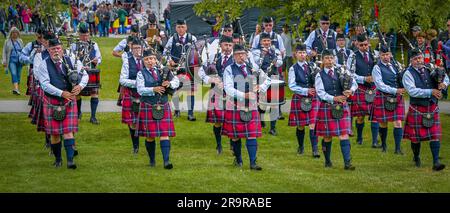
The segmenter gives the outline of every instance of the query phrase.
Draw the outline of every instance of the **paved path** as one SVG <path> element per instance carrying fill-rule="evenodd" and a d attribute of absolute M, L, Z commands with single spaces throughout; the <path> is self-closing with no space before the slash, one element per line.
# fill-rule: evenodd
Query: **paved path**
<path fill-rule="evenodd" d="M 0 100 L 0 113 L 8 113 L 29 112 L 30 106 L 27 105 L 28 101 L 22 100 Z M 121 107 L 116 106 L 116 101 L 100 101 L 98 108 L 98 112 L 121 112 Z M 450 114 L 450 102 L 439 102 L 441 113 Z M 207 107 L 206 103 L 204 104 L 200 101 L 196 100 L 194 110 L 197 111 L 206 111 L 206 107 Z M 82 108 L 82 112 L 90 112 L 90 102 L 88 97 L 87 99 L 83 99 Z M 286 100 L 288 101 L 282 107 L 282 112 L 288 112 L 290 107 L 290 100 Z M 186 103 L 180 103 L 181 111 L 187 111 L 187 107 Z M 406 108 L 408 107 L 408 103 L 406 103 Z"/>

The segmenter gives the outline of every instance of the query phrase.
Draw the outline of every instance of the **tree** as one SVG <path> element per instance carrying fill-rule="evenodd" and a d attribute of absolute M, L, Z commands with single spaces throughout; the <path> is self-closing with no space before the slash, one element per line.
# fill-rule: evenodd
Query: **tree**
<path fill-rule="evenodd" d="M 379 23 L 382 30 L 387 31 L 392 28 L 398 30 L 407 31 L 414 25 L 419 25 L 423 28 L 445 28 L 445 24 L 450 10 L 450 4 L 446 4 L 439 0 L 418 1 L 412 0 L 204 0 L 193 7 L 197 15 L 215 16 L 219 14 L 222 18 L 226 10 L 232 20 L 241 15 L 245 9 L 255 7 L 260 8 L 264 15 L 271 15 L 279 18 L 286 18 L 287 22 L 294 20 L 299 20 L 299 29 L 305 25 L 305 21 L 302 17 L 307 10 L 315 11 L 314 15 L 317 19 L 323 14 L 328 14 L 331 18 L 333 22 L 338 22 L 342 27 L 347 21 L 367 25 L 371 22 L 375 21 L 373 14 L 375 4 L 377 4 L 379 11 Z"/>

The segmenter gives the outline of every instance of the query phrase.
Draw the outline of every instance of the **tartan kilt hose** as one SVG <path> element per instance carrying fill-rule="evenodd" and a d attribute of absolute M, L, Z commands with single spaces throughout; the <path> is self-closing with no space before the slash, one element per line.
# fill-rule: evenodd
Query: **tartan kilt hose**
<path fill-rule="evenodd" d="M 403 138 L 411 140 L 412 142 L 429 141 L 434 141 L 441 140 L 442 136 L 442 128 L 440 124 L 439 108 L 437 104 L 433 104 L 430 106 L 420 106 L 411 104 L 408 110 L 405 125 Z M 422 125 L 422 119 L 423 117 L 421 113 L 430 113 L 433 112 L 434 124 L 429 128 Z"/>
<path fill-rule="evenodd" d="M 367 103 L 365 100 L 365 92 L 368 88 L 369 89 L 375 90 L 376 88 L 374 85 L 371 89 L 363 85 L 359 84 L 358 83 L 358 88 L 355 92 L 350 98 L 352 103 L 351 106 L 351 115 L 352 117 L 370 115 L 371 109 L 373 103 Z"/>
<path fill-rule="evenodd" d="M 399 120 L 403 121 L 405 117 L 405 109 L 404 100 L 403 96 L 399 95 L 396 96 L 397 102 L 397 108 L 393 111 L 386 110 L 384 105 L 387 97 L 389 95 L 378 90 L 372 107 L 372 119 L 373 121 L 382 122 L 391 122 Z M 391 95 L 390 93 L 389 96 Z"/>
<path fill-rule="evenodd" d="M 307 97 L 312 97 L 312 107 L 310 111 L 306 112 L 301 109 L 301 99 L 306 96 L 303 96 L 298 94 L 294 94 L 292 98 L 290 112 L 289 117 L 288 126 L 306 126 L 312 124 L 316 121 L 316 118 L 317 112 L 319 108 L 320 102 L 317 97 L 318 96 L 309 96 Z"/>
<path fill-rule="evenodd" d="M 240 110 L 231 110 L 227 109 L 225 112 L 225 119 L 222 130 L 222 135 L 228 136 L 230 138 L 246 138 L 255 137 L 253 138 L 261 137 L 262 133 L 261 132 L 261 125 L 259 112 L 255 109 L 251 110 L 252 114 L 252 120 L 248 122 L 243 122 L 240 118 Z"/>
<path fill-rule="evenodd" d="M 351 133 L 351 125 L 350 108 L 347 103 L 343 104 L 343 108 L 344 112 L 342 119 L 333 119 L 331 109 L 331 104 L 321 101 L 320 102 L 319 107 L 316 118 L 315 131 L 317 136 L 339 136 L 349 134 Z"/>
<path fill-rule="evenodd" d="M 208 105 L 206 117 L 206 122 L 211 123 L 223 123 L 224 121 L 225 111 L 225 107 L 222 94 L 217 93 L 214 89 L 211 89 L 209 95 Z"/>
<path fill-rule="evenodd" d="M 150 103 L 140 102 L 140 110 L 136 129 L 138 130 L 138 135 L 145 137 L 165 137 L 163 136 L 174 137 L 176 135 L 173 121 L 169 102 L 163 105 L 164 112 L 164 116 L 161 120 L 157 120 L 153 119 L 152 106 Z"/>
<path fill-rule="evenodd" d="M 130 125 L 135 124 L 137 124 L 139 113 L 136 113 L 132 111 L 132 101 L 131 97 L 138 98 L 140 98 L 140 96 L 135 89 L 133 89 L 126 87 L 122 87 L 122 123 Z"/>
<path fill-rule="evenodd" d="M 76 132 L 78 131 L 78 120 L 77 111 L 78 113 L 76 101 L 72 100 L 65 100 L 61 102 L 58 99 L 44 95 L 43 100 L 43 108 L 45 120 L 45 129 L 47 134 L 54 135 L 59 135 Z M 52 116 L 53 112 L 53 108 L 52 105 L 60 105 L 61 103 L 65 105 L 66 113 L 66 118 L 62 121 L 58 121 L 54 120 Z"/>

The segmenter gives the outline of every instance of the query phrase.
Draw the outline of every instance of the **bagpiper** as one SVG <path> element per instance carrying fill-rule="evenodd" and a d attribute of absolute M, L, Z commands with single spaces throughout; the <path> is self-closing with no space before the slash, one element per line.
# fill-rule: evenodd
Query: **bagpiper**
<path fill-rule="evenodd" d="M 376 93 L 376 88 L 373 82 L 372 71 L 375 64 L 374 55 L 370 52 L 369 45 L 369 41 L 365 34 L 362 34 L 357 36 L 358 46 L 358 51 L 353 52 L 349 57 L 350 58 L 347 62 L 347 68 L 353 72 L 354 72 L 355 79 L 358 84 L 358 88 L 353 96 L 351 96 L 351 113 L 352 117 L 356 117 L 357 137 L 357 144 L 361 145 L 363 142 L 363 130 L 365 125 L 364 121 L 366 115 L 370 115 L 373 103 Z M 372 143 L 372 148 L 380 148 L 377 141 L 379 129 L 379 123 L 374 120 L 371 121 Z"/>
<path fill-rule="evenodd" d="M 205 84 L 211 84 L 211 88 L 209 94 L 207 113 L 206 118 L 206 122 L 214 124 L 213 127 L 213 132 L 215 136 L 216 142 L 216 150 L 218 154 L 222 154 L 222 138 L 221 134 L 222 130 L 222 126 L 224 122 L 225 108 L 224 102 L 225 98 L 223 79 L 224 71 L 226 67 L 234 63 L 234 61 L 232 53 L 233 49 L 233 45 L 232 38 L 227 36 L 222 36 L 220 43 L 220 51 L 218 55 L 214 55 L 214 59 L 210 65 L 206 60 L 204 64 L 200 69 L 198 73 L 200 77 Z"/>
<path fill-rule="evenodd" d="M 67 163 L 67 168 L 72 169 L 76 169 L 77 167 L 73 159 L 74 155 L 74 148 L 75 142 L 74 135 L 78 130 L 78 123 L 76 97 L 86 85 L 88 81 L 88 74 L 82 68 L 81 62 L 64 55 L 62 46 L 58 39 L 51 39 L 49 42 L 49 49 L 50 56 L 42 62 L 36 72 L 37 77 L 45 94 L 43 98 L 43 106 L 44 112 L 46 133 L 51 135 L 51 148 L 55 157 L 54 167 L 62 167 L 61 148 L 61 135 L 64 140 L 64 146 L 66 151 Z"/>
<path fill-rule="evenodd" d="M 172 117 L 170 105 L 168 98 L 168 88 L 175 89 L 179 86 L 179 81 L 177 77 L 173 75 L 169 69 L 162 69 L 157 66 L 158 64 L 156 52 L 149 50 L 145 50 L 143 53 L 144 68 L 137 73 L 136 84 L 137 82 L 137 91 L 140 96 L 140 104 L 139 115 L 137 123 L 137 134 L 142 137 L 146 137 L 145 144 L 150 161 L 150 166 L 155 167 L 155 151 L 156 145 L 155 139 L 160 137 L 160 145 L 165 169 L 172 169 L 173 166 L 169 158 L 171 145 L 169 137 L 175 137 L 176 134 Z"/>
<path fill-rule="evenodd" d="M 188 121 L 195 121 L 196 119 L 194 115 L 195 98 L 194 94 L 195 90 L 194 77 L 194 67 L 190 66 L 191 64 L 191 58 L 187 58 L 189 48 L 196 48 L 195 44 L 197 40 L 192 34 L 187 32 L 187 25 L 185 20 L 177 20 L 176 25 L 176 33 L 172 36 L 171 36 L 166 45 L 164 50 L 163 55 L 170 56 L 168 57 L 169 65 L 172 67 L 183 66 L 178 63 L 186 63 L 186 60 L 189 64 L 189 67 L 185 67 L 177 70 L 179 80 L 182 81 L 186 80 L 188 85 L 183 84 L 182 88 L 183 87 L 189 90 L 187 99 L 188 111 Z M 174 104 L 175 110 L 174 117 L 180 117 L 179 102 L 179 95 L 177 91 L 172 98 Z M 180 61 L 183 55 L 183 52 L 186 57 L 184 62 Z"/>
<path fill-rule="evenodd" d="M 403 95 L 406 92 L 402 85 L 401 79 L 402 75 L 402 70 L 397 66 L 395 61 L 388 46 L 383 45 L 380 49 L 380 59 L 373 69 L 372 74 L 377 90 L 373 105 L 372 114 L 372 119 L 378 122 L 380 125 L 379 131 L 381 139 L 382 152 L 387 152 L 387 141 L 386 143 L 388 129 L 387 122 L 394 122 L 394 130 L 393 130 L 395 145 L 395 154 L 403 154 L 401 148 L 401 140 L 403 136 L 402 122 L 405 117 L 405 109 Z"/>
<path fill-rule="evenodd" d="M 99 103 L 100 71 L 98 67 L 101 63 L 102 59 L 100 50 L 98 44 L 95 42 L 90 40 L 89 28 L 85 25 L 81 25 L 79 29 L 79 41 L 71 44 L 70 48 L 72 52 L 76 54 L 77 57 L 82 57 L 81 61 L 87 70 L 89 76 L 90 82 L 92 78 L 93 87 L 86 87 L 77 97 L 78 118 L 81 119 L 82 113 L 81 107 L 82 103 L 82 99 L 81 96 L 91 96 L 90 103 L 91 112 L 90 123 L 99 125 L 99 122 L 96 117 L 97 108 Z"/>
<path fill-rule="evenodd" d="M 323 136 L 322 143 L 322 148 L 325 158 L 325 167 L 332 167 L 331 157 L 332 137 L 339 136 L 341 149 L 344 161 L 344 170 L 354 170 L 355 168 L 351 162 L 351 155 L 350 153 L 351 147 L 349 139 L 349 135 L 351 132 L 350 109 L 347 102 L 348 97 L 354 93 L 357 88 L 357 84 L 355 80 L 347 70 L 344 72 L 338 72 L 338 69 L 335 65 L 333 52 L 329 50 L 324 50 L 322 53 L 322 57 L 323 69 L 315 76 L 315 88 L 320 100 L 320 104 L 316 118 L 316 123 L 315 132 L 317 136 Z M 346 89 L 339 79 L 345 75 L 349 77 L 347 85 Z"/>
<path fill-rule="evenodd" d="M 136 81 L 137 73 L 143 69 L 144 65 L 142 61 L 142 54 L 143 50 L 142 43 L 137 39 L 133 39 L 130 52 L 124 52 L 122 58 L 122 65 L 120 77 L 119 82 L 122 87 L 122 123 L 126 124 L 128 125 L 133 147 L 133 152 L 136 156 L 139 150 L 139 138 L 136 133 L 136 126 L 138 117 L 140 102 L 140 96 L 137 90 L 136 85 Z"/>
<path fill-rule="evenodd" d="M 309 126 L 309 135 L 312 148 L 312 154 L 314 158 L 320 158 L 315 130 L 316 117 L 320 103 L 316 93 L 314 82 L 316 71 L 307 63 L 307 58 L 306 45 L 302 44 L 298 44 L 296 47 L 295 56 L 297 60 L 297 63 L 290 67 L 289 70 L 288 76 L 289 87 L 294 93 L 292 97 L 290 112 L 289 116 L 288 125 L 297 127 L 296 130 L 296 134 L 298 145 L 297 153 L 301 155 L 304 153 L 304 148 L 305 126 Z"/>
<path fill-rule="evenodd" d="M 251 65 L 247 62 L 247 52 L 243 46 L 236 44 L 233 49 L 234 63 L 226 68 L 224 72 L 224 86 L 227 98 L 226 103 L 225 120 L 221 134 L 228 136 L 232 142 L 234 155 L 234 165 L 238 167 L 242 167 L 241 144 L 241 138 L 246 138 L 246 144 L 249 155 L 250 163 L 250 169 L 255 170 L 263 170 L 256 162 L 257 148 L 257 138 L 261 136 L 261 129 L 259 113 L 257 109 L 256 92 L 266 92 L 270 84 L 270 80 L 264 72 L 252 71 Z"/>
<path fill-rule="evenodd" d="M 442 129 L 440 121 L 438 100 L 442 98 L 442 93 L 441 91 L 447 88 L 449 84 L 449 77 L 444 73 L 445 77 L 441 76 L 438 78 L 432 77 L 429 68 L 424 66 L 424 56 L 417 50 L 411 50 L 410 65 L 404 74 L 402 82 L 410 97 L 410 102 L 405 124 L 405 129 L 403 138 L 411 140 L 411 148 L 414 155 L 413 159 L 417 168 L 421 166 L 420 154 L 421 144 L 424 141 L 430 141 L 430 147 L 433 159 L 433 165 L 432 169 L 435 171 L 439 171 L 444 169 L 445 165 L 440 163 L 439 157 L 440 143 L 442 136 Z"/>

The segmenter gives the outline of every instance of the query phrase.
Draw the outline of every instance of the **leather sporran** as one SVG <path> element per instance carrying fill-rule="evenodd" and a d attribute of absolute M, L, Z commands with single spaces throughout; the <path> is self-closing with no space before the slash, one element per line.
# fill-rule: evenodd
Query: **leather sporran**
<path fill-rule="evenodd" d="M 312 98 L 308 97 L 303 97 L 301 100 L 301 110 L 305 112 L 307 112 L 311 111 L 312 107 Z"/>
<path fill-rule="evenodd" d="M 164 115 L 164 106 L 160 104 L 156 104 L 152 105 L 152 115 L 153 119 L 158 120 L 159 120 L 163 119 Z"/>
<path fill-rule="evenodd" d="M 65 119 L 66 115 L 66 107 L 63 105 L 52 105 L 53 111 L 52 116 L 53 120 L 59 121 L 63 121 Z"/>
<path fill-rule="evenodd" d="M 252 120 L 252 112 L 247 108 L 243 109 L 245 110 L 240 110 L 240 117 L 243 122 L 248 122 Z"/>
<path fill-rule="evenodd" d="M 343 118 L 344 110 L 343 105 L 339 104 L 331 104 L 331 111 L 333 119 L 341 119 Z"/>
<path fill-rule="evenodd" d="M 137 113 L 139 113 L 140 105 L 140 99 L 138 98 L 131 97 L 132 104 L 131 108 L 132 112 Z"/>
<path fill-rule="evenodd" d="M 397 107 L 397 98 L 394 96 L 387 96 L 384 101 L 384 106 L 386 110 L 390 111 L 394 111 Z"/>
<path fill-rule="evenodd" d="M 434 122 L 434 113 L 423 113 L 422 116 L 422 123 L 424 127 L 429 128 L 433 126 Z"/>
<path fill-rule="evenodd" d="M 367 89 L 365 92 L 365 101 L 369 103 L 373 103 L 374 99 L 376 95 L 375 91 L 371 89 Z"/>

